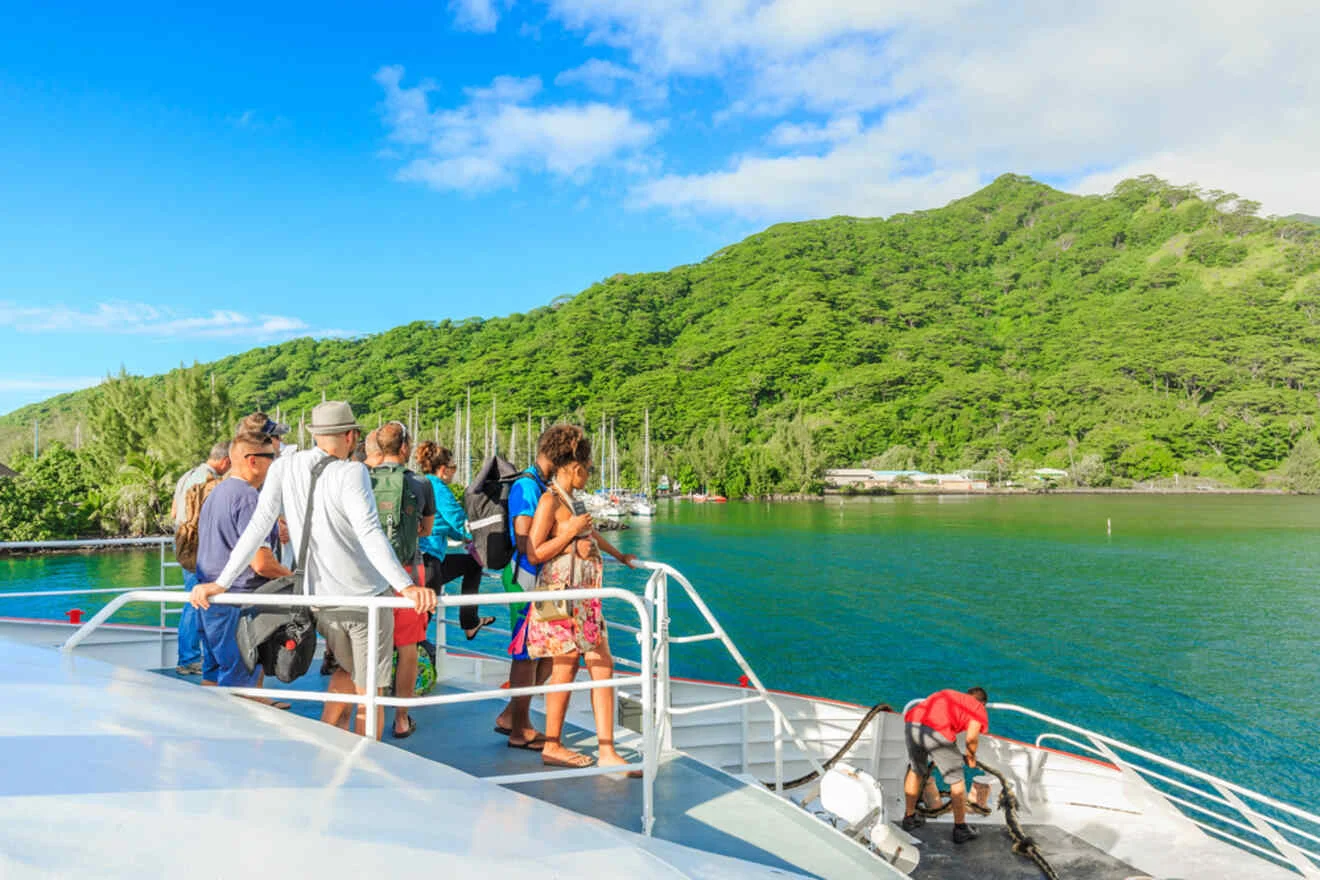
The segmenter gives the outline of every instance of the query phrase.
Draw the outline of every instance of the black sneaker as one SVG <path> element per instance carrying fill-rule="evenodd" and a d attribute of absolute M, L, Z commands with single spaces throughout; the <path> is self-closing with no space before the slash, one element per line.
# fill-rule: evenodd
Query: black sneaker
<path fill-rule="evenodd" d="M 924 825 L 925 821 L 924 817 L 914 814 L 904 816 L 899 826 L 905 831 L 911 831 Z"/>
<path fill-rule="evenodd" d="M 973 827 L 965 823 L 963 824 L 955 824 L 952 833 L 952 839 L 955 844 L 961 844 L 977 837 L 979 832 Z"/>

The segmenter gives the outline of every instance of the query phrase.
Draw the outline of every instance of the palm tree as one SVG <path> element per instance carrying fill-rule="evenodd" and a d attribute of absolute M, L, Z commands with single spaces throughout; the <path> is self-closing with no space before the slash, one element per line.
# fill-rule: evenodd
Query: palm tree
<path fill-rule="evenodd" d="M 109 530 L 135 535 L 143 535 L 157 533 L 165 530 L 168 513 L 168 499 L 172 499 L 173 481 L 166 465 L 158 459 L 141 453 L 129 453 L 117 472 L 103 516 L 103 526 Z"/>

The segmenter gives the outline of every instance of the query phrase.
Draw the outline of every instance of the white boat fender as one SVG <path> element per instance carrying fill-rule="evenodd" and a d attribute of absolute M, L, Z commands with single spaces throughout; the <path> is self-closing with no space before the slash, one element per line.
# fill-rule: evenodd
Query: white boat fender
<path fill-rule="evenodd" d="M 887 861 L 905 873 L 910 873 L 918 864 L 920 856 L 911 837 L 888 822 L 884 805 L 884 793 L 881 785 L 869 774 L 840 761 L 829 769 L 820 780 L 820 801 L 823 808 L 847 826 L 841 830 L 849 836 L 867 841 Z"/>

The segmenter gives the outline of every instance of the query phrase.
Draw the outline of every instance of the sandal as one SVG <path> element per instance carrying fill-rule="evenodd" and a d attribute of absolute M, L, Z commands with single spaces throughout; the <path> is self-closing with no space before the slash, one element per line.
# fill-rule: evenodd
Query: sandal
<path fill-rule="evenodd" d="M 581 753 L 573 752 L 569 758 L 556 758 L 542 755 L 542 762 L 544 766 L 575 769 L 579 769 L 591 766 L 595 761 L 589 756 Z"/>
<path fill-rule="evenodd" d="M 397 731 L 397 726 L 392 726 L 391 731 L 393 738 L 398 739 L 406 739 L 416 731 L 417 727 L 415 720 L 409 715 L 407 729 L 401 733 Z"/>
<path fill-rule="evenodd" d="M 494 623 L 496 618 L 492 616 L 487 616 L 479 618 L 478 626 L 470 630 L 465 630 L 466 639 L 471 641 L 484 627 Z"/>
<path fill-rule="evenodd" d="M 507 748 L 535 751 L 543 751 L 546 741 L 542 735 L 538 734 L 535 738 L 529 741 L 518 743 L 510 739 L 507 743 Z"/>

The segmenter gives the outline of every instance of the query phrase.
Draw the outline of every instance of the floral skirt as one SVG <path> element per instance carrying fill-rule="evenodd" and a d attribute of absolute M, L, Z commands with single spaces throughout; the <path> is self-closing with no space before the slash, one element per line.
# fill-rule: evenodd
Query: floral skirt
<path fill-rule="evenodd" d="M 541 620 L 533 609 L 527 617 L 527 654 L 533 658 L 550 657 L 591 650 L 602 640 L 605 630 L 600 598 L 572 601 L 572 613 L 567 617 L 555 620 Z M 584 560 L 572 558 L 571 554 L 564 554 L 547 562 L 540 575 L 541 581 L 563 585 L 567 589 L 600 587 L 602 564 L 597 551 L 592 558 Z"/>

